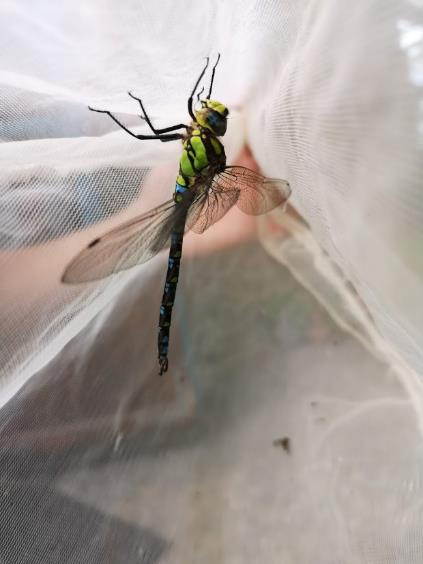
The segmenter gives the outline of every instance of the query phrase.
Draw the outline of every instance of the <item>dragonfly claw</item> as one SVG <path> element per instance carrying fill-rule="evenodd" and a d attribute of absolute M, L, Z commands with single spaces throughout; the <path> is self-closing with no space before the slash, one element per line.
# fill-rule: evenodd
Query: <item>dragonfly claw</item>
<path fill-rule="evenodd" d="M 168 359 L 166 358 L 160 358 L 159 361 L 159 368 L 160 366 L 159 374 L 160 376 L 165 372 L 168 370 Z"/>
<path fill-rule="evenodd" d="M 110 112 L 107 110 L 103 110 L 94 108 L 90 106 L 88 106 L 88 109 L 91 111 L 95 112 L 109 114 L 110 116 Z"/>

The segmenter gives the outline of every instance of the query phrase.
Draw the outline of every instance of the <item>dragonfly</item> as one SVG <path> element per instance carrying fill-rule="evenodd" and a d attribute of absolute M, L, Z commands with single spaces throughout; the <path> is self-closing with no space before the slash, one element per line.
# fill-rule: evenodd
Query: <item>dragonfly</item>
<path fill-rule="evenodd" d="M 180 270 L 184 234 L 190 230 L 196 233 L 202 233 L 219 220 L 235 205 L 243 212 L 250 215 L 260 215 L 286 203 L 291 193 L 289 183 L 284 180 L 267 178 L 256 172 L 241 166 L 227 166 L 224 147 L 220 139 L 226 132 L 229 110 L 223 103 L 211 99 L 216 68 L 220 59 L 220 53 L 212 69 L 207 97 L 201 97 L 205 87 L 197 91 L 209 65 L 209 56 L 188 99 L 188 112 L 192 121 L 188 125 L 182 123 L 159 129 L 154 127 L 141 99 L 129 92 L 128 93 L 139 105 L 142 118 L 153 134 L 136 134 L 119 121 L 110 111 L 88 107 L 92 111 L 105 114 L 127 133 L 138 140 L 159 140 L 163 142 L 182 141 L 182 152 L 179 163 L 179 170 L 172 199 L 114 228 L 94 239 L 68 264 L 62 277 L 63 283 L 74 284 L 98 280 L 147 261 L 169 245 L 169 258 L 159 318 L 158 347 L 159 375 L 168 371 L 169 338 L 172 314 Z M 194 105 L 194 96 L 198 99 Z"/>

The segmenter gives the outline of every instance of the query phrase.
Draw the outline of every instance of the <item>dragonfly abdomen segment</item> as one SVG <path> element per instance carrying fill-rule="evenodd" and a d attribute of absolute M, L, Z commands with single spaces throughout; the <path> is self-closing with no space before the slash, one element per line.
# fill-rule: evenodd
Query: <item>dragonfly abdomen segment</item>
<path fill-rule="evenodd" d="M 160 374 L 166 373 L 168 366 L 168 359 L 167 359 L 169 343 L 169 337 L 172 313 L 178 280 L 182 252 L 183 236 L 183 231 L 179 232 L 172 232 L 171 238 L 171 242 L 166 280 L 160 310 L 159 325 L 158 348 L 158 354 L 160 370 Z"/>
<path fill-rule="evenodd" d="M 189 188 L 185 183 L 185 179 L 181 176 L 179 176 L 176 183 L 175 188 L 174 195 L 173 197 L 175 202 L 181 202 L 183 199 L 183 194 L 189 190 Z"/>

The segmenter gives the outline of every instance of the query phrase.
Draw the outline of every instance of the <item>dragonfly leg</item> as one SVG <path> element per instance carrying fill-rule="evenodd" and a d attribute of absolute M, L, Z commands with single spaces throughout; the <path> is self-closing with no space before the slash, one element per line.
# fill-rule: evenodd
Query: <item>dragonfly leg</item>
<path fill-rule="evenodd" d="M 139 103 L 141 110 L 143 114 L 143 117 L 152 131 L 157 135 L 184 128 L 186 129 L 189 127 L 186 125 L 181 123 L 176 125 L 160 129 L 155 129 L 144 107 L 141 99 L 135 96 L 130 92 L 128 92 L 128 95 Z"/>
<path fill-rule="evenodd" d="M 200 102 L 200 97 L 201 95 L 204 90 L 204 85 L 199 92 L 197 94 L 197 101 Z"/>
<path fill-rule="evenodd" d="M 159 375 L 161 375 L 167 371 L 168 369 L 168 358 L 162 358 L 160 359 L 159 360 Z"/>
<path fill-rule="evenodd" d="M 215 70 L 219 62 L 220 58 L 220 53 L 218 53 L 218 56 L 215 65 L 213 66 L 211 79 L 209 91 L 207 97 L 207 99 L 210 99 L 211 96 L 214 79 L 215 74 Z"/>
<path fill-rule="evenodd" d="M 90 110 L 100 113 L 103 113 L 107 115 L 118 125 L 125 131 L 130 135 L 137 139 L 141 140 L 156 139 L 163 141 L 163 142 L 176 140 L 183 139 L 183 135 L 179 133 L 174 133 L 166 135 L 146 135 L 136 134 L 131 131 L 118 120 L 110 111 L 104 110 L 100 110 L 89 107 Z"/>
<path fill-rule="evenodd" d="M 209 57 L 207 57 L 206 60 L 206 64 L 201 73 L 195 84 L 195 85 L 188 100 L 188 110 L 189 114 L 194 121 L 195 121 L 195 116 L 193 112 L 192 106 L 193 102 L 193 98 L 195 94 L 197 88 L 201 80 L 202 79 L 209 64 Z"/>

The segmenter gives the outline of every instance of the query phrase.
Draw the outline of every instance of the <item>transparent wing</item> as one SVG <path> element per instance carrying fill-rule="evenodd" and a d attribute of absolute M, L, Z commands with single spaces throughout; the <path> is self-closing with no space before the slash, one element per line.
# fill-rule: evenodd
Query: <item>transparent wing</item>
<path fill-rule="evenodd" d="M 223 172 L 219 174 L 216 180 L 221 190 L 225 190 L 234 185 L 234 181 L 239 191 L 239 197 L 237 201 L 237 205 L 241 211 L 249 215 L 260 215 L 266 213 L 278 206 L 286 203 L 291 194 L 291 190 L 288 182 L 284 180 L 268 178 L 247 168 L 239 166 L 228 166 Z"/>
<path fill-rule="evenodd" d="M 215 181 L 217 175 L 209 182 L 210 186 L 208 189 L 200 189 L 199 194 L 194 200 L 189 210 L 187 220 L 187 227 L 196 233 L 202 233 L 212 225 L 221 219 L 237 201 L 239 196 L 239 190 L 236 188 L 228 188 L 221 190 Z"/>
<path fill-rule="evenodd" d="M 291 192 L 288 183 L 282 180 L 269 179 L 244 167 L 232 166 L 212 177 L 199 181 L 191 191 L 185 193 L 183 202 L 176 205 L 173 199 L 136 218 L 117 227 L 100 237 L 93 240 L 68 266 L 63 274 L 62 281 L 66 283 L 80 283 L 96 280 L 147 261 L 167 245 L 172 231 L 190 229 L 200 234 L 219 220 L 236 204 L 245 213 L 252 215 L 262 214 L 277 206 L 286 202 Z"/>
<path fill-rule="evenodd" d="M 222 218 L 235 203 L 245 213 L 251 215 L 259 215 L 265 213 L 287 201 L 291 193 L 290 185 L 285 180 L 273 179 L 268 178 L 247 168 L 239 166 L 227 166 L 223 172 L 217 174 L 211 179 L 204 181 L 204 187 L 199 188 L 200 195 L 196 197 L 189 210 L 187 224 L 190 229 L 197 233 L 202 233 L 209 227 Z M 210 187 L 206 189 L 209 182 Z"/>
<path fill-rule="evenodd" d="M 117 272 L 147 261 L 154 256 L 167 245 L 172 231 L 177 226 L 185 222 L 186 212 L 188 205 L 176 205 L 172 199 L 136 218 L 126 222 L 90 242 L 87 247 L 76 256 L 67 267 L 62 277 L 63 282 L 72 284 L 86 282 L 100 279 Z"/>

